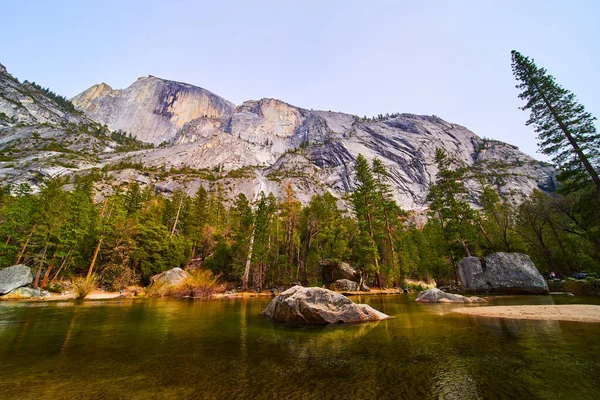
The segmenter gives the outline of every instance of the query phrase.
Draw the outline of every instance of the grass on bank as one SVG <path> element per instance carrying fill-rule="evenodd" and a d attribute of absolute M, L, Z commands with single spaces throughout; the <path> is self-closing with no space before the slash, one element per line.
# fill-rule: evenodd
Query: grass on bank
<path fill-rule="evenodd" d="M 77 299 L 80 300 L 84 299 L 85 297 L 95 289 L 96 285 L 97 279 L 96 275 L 91 275 L 89 279 L 82 277 L 75 278 L 73 281 L 73 288 Z"/>
<path fill-rule="evenodd" d="M 164 297 L 168 296 L 178 298 L 209 298 L 218 290 L 218 278 L 209 270 L 196 269 L 188 271 L 189 276 L 179 284 L 172 286 L 164 283 L 154 283 L 146 289 L 146 297 Z"/>

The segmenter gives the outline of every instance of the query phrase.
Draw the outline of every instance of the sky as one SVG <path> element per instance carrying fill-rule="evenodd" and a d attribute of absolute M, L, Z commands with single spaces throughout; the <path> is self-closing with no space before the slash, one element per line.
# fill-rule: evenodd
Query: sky
<path fill-rule="evenodd" d="M 522 111 L 510 64 L 510 50 L 516 49 L 547 69 L 563 87 L 572 91 L 593 115 L 600 116 L 600 80 L 598 76 L 600 61 L 600 1 L 557 0 L 449 1 L 420 0 L 370 1 L 335 0 L 273 1 L 109 1 L 1 0 L 0 61 L 14 77 L 35 82 L 69 98 L 100 82 L 106 82 L 115 89 L 125 88 L 141 76 L 151 75 L 203 87 L 237 104 L 249 99 L 276 98 L 299 107 L 346 112 L 361 116 L 400 112 L 435 115 L 468 128 L 480 136 L 505 141 L 542 160 L 548 159 L 536 153 L 537 143 L 533 127 L 527 127 L 528 112 Z"/>

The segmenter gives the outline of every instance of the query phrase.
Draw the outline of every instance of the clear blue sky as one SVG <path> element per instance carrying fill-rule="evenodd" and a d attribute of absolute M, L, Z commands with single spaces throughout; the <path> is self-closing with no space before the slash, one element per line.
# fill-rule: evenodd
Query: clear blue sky
<path fill-rule="evenodd" d="M 34 81 L 70 98 L 95 83 L 106 82 L 114 88 L 124 88 L 140 76 L 149 75 L 190 83 L 210 90 L 237 104 L 249 99 L 273 97 L 301 107 L 348 112 L 362 116 L 390 112 L 433 114 L 467 127 L 479 135 L 510 142 L 533 156 L 537 148 L 533 129 L 524 126 L 528 114 L 520 110 L 510 66 L 510 49 L 517 49 L 548 69 L 564 87 L 574 92 L 589 111 L 600 118 L 600 22 L 600 1 L 526 1 L 416 1 L 200 1 L 51 1 L 3 0 L 0 9 L 3 15 L 0 27 L 0 60 L 15 77 Z"/>

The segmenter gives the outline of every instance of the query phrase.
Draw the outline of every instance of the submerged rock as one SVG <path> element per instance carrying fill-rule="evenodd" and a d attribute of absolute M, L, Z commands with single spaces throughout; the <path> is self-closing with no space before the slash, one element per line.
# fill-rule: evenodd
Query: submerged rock
<path fill-rule="evenodd" d="M 446 293 L 439 289 L 435 288 L 430 289 L 426 290 L 419 293 L 418 294 L 415 301 L 418 302 L 445 303 L 487 303 L 487 300 L 482 298 L 476 297 L 468 297 L 457 294 Z"/>
<path fill-rule="evenodd" d="M 356 282 L 346 279 L 339 279 L 332 283 L 329 288 L 334 291 L 343 292 L 349 292 L 358 291 L 359 289 L 359 284 Z"/>
<path fill-rule="evenodd" d="M 356 304 L 346 297 L 330 290 L 315 287 L 307 288 L 300 286 L 294 286 L 273 299 L 267 307 L 261 314 L 280 322 L 310 324 L 358 323 L 362 322 L 383 320 L 389 316 L 364 304 Z"/>
<path fill-rule="evenodd" d="M 165 271 L 159 274 L 152 277 L 151 279 L 153 284 L 158 285 L 166 285 L 173 286 L 177 285 L 181 283 L 191 275 L 189 273 L 180 268 L 173 268 L 173 269 Z"/>
<path fill-rule="evenodd" d="M 458 272 L 461 283 L 464 289 L 470 292 L 477 293 L 522 294 L 549 294 L 548 284 L 528 256 L 520 253 L 507 253 L 499 252 L 484 258 L 470 257 L 463 258 L 458 265 Z"/>
<path fill-rule="evenodd" d="M 10 292 L 15 289 L 31 284 L 33 281 L 33 276 L 30 268 L 24 265 L 17 265 L 11 266 L 0 270 L 0 295 L 4 295 Z"/>

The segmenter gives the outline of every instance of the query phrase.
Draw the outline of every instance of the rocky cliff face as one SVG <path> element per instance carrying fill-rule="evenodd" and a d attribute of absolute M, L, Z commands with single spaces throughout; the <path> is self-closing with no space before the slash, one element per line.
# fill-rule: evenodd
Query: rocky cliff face
<path fill-rule="evenodd" d="M 487 176 L 490 182 L 498 187 L 503 194 L 519 201 L 537 187 L 550 191 L 554 189 L 554 169 L 518 151 L 517 147 L 497 141 L 484 140 L 462 126 L 447 122 L 434 116 L 400 115 L 380 121 L 365 121 L 348 114 L 301 109 L 274 99 L 264 99 L 259 101 L 248 101 L 231 113 L 220 118 L 201 118 L 184 125 L 171 140 L 172 146 L 143 152 L 134 156 L 135 160 L 153 167 L 165 165 L 175 168 L 188 167 L 202 169 L 220 168 L 226 171 L 254 167 L 255 190 L 246 192 L 252 198 L 261 190 L 279 192 L 282 181 L 291 180 L 308 199 L 318 186 L 320 192 L 328 190 L 338 195 L 354 189 L 353 163 L 359 153 L 370 159 L 378 156 L 387 166 L 397 201 L 406 208 L 424 208 L 429 185 L 437 173 L 434 161 L 436 147 L 444 148 L 460 165 L 470 167 L 474 173 Z M 468 182 L 472 190 L 474 203 L 480 188 L 475 179 Z"/>
<path fill-rule="evenodd" d="M 354 189 L 353 162 L 360 153 L 370 160 L 378 156 L 387 167 L 395 198 L 403 208 L 418 209 L 426 207 L 425 198 L 436 173 L 434 158 L 436 148 L 442 148 L 462 166 L 468 167 L 474 177 L 467 182 L 475 204 L 480 188 L 474 176 L 483 176 L 505 196 L 520 201 L 535 188 L 552 191 L 555 185 L 553 168 L 522 153 L 516 147 L 502 142 L 482 139 L 464 127 L 433 116 L 402 114 L 376 121 L 364 120 L 349 114 L 302 109 L 274 99 L 246 101 L 239 107 L 201 88 L 153 77 L 141 78 L 125 90 L 114 90 L 105 84 L 96 85 L 75 97 L 72 102 L 85 116 L 66 112 L 38 92 L 25 96 L 27 85 L 0 71 L 0 140 L 0 150 L 17 160 L 0 169 L 0 180 L 16 183 L 26 181 L 32 169 L 62 174 L 78 174 L 98 168 L 110 169 L 105 182 L 98 182 L 99 191 L 110 193 L 110 187 L 134 180 L 166 193 L 180 188 L 192 194 L 200 187 L 220 185 L 231 198 L 242 192 L 252 200 L 262 191 L 279 195 L 288 180 L 292 183 L 300 200 L 306 204 L 314 194 L 329 191 L 338 197 L 343 207 L 343 194 Z M 169 144 L 139 151 L 121 151 L 101 124 L 106 124 L 110 129 L 128 132 L 147 142 Z M 47 143 L 38 141 L 43 138 L 64 145 L 68 152 L 50 152 L 52 163 L 39 155 L 47 155 Z"/>
<path fill-rule="evenodd" d="M 0 124 L 7 126 L 18 125 L 74 123 L 76 124 L 93 122 L 83 115 L 77 115 L 66 110 L 54 101 L 46 96 L 43 92 L 32 84 L 26 81 L 22 83 L 10 75 L 2 64 L 0 64 Z"/>
<path fill-rule="evenodd" d="M 21 82 L 9 74 L 0 63 L 0 185 L 25 183 L 36 189 L 43 177 L 70 175 L 104 166 L 99 162 L 98 154 L 111 153 L 118 144 L 111 140 L 106 129 L 86 116 L 69 109 L 31 83 Z"/>
<path fill-rule="evenodd" d="M 159 79 L 152 76 L 140 78 L 125 90 L 114 90 L 108 85 L 104 83 L 94 86 L 74 97 L 72 101 L 76 108 L 94 120 L 102 124 L 106 124 L 111 130 L 120 130 L 132 134 L 142 141 L 157 144 L 172 139 L 175 135 L 186 123 L 201 117 L 220 117 L 231 113 L 235 106 L 231 103 L 205 89 L 182 83 Z"/>

